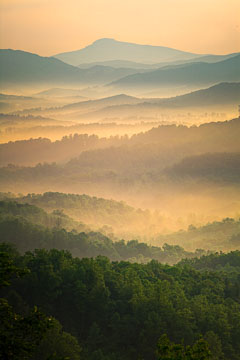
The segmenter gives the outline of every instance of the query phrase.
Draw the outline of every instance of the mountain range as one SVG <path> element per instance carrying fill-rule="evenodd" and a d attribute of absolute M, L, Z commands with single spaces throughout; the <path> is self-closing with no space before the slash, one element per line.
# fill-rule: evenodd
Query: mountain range
<path fill-rule="evenodd" d="M 49 87 L 65 87 L 71 85 L 72 88 L 89 87 L 99 86 L 101 95 L 113 95 L 122 92 L 131 92 L 131 95 L 142 94 L 160 89 L 165 89 L 166 96 L 168 88 L 177 90 L 171 93 L 178 94 L 223 82 L 233 82 L 240 81 L 240 54 L 212 55 L 199 56 L 198 54 L 188 53 L 169 48 L 125 43 L 110 39 L 100 39 L 83 49 L 73 52 L 56 55 L 56 57 L 45 57 L 19 50 L 4 49 L 0 50 L 0 79 L 2 88 L 14 86 L 38 86 L 42 89 Z M 82 61 L 89 62 L 81 67 L 70 65 L 69 57 L 76 59 L 71 62 L 78 66 Z M 84 92 L 78 95 L 87 96 Z"/>

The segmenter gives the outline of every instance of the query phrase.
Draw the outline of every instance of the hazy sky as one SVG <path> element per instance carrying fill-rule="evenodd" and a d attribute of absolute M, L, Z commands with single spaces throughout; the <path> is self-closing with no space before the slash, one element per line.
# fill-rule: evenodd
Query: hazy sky
<path fill-rule="evenodd" d="M 47 56 L 61 52 L 75 50 L 83 47 L 102 37 L 110 37 L 118 40 L 144 44 L 161 45 L 198 53 L 214 53 L 219 54 L 240 51 L 240 0 L 0 0 L 0 48 L 7 48 L 20 49 Z"/>

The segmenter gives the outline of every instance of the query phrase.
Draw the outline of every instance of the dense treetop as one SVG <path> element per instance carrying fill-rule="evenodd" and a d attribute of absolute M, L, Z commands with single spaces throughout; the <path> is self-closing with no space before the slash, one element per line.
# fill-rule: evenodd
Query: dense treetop
<path fill-rule="evenodd" d="M 222 254 L 208 257 L 206 269 L 203 261 L 201 271 L 195 269 L 191 264 L 183 263 L 173 266 L 163 265 L 154 260 L 145 265 L 126 262 L 110 262 L 107 258 L 85 259 L 73 258 L 69 252 L 64 251 L 39 249 L 21 256 L 11 250 L 8 245 L 2 244 L 1 250 L 10 253 L 15 264 L 30 271 L 23 277 L 15 280 L 2 294 L 14 308 L 21 312 L 35 305 L 41 308 L 47 316 L 54 316 L 62 325 L 64 331 L 74 335 L 82 350 L 76 358 L 113 360 L 156 359 L 180 359 L 176 355 L 181 353 L 181 359 L 186 359 L 183 355 L 188 354 L 190 359 L 200 359 L 196 354 L 201 354 L 202 359 L 220 359 L 239 360 L 240 313 L 239 300 L 240 289 L 239 278 L 239 251 L 226 255 Z M 47 359 L 46 355 L 49 350 L 49 337 L 41 343 L 42 350 L 34 359 Z M 212 261 L 217 262 L 223 266 L 217 271 L 210 270 Z M 60 331 L 52 331 L 52 343 L 50 350 L 54 349 L 55 337 Z M 231 262 L 232 270 L 226 265 L 225 256 L 235 260 Z M 80 350 L 76 346 L 71 349 L 74 353 Z M 66 339 L 62 346 L 67 353 Z"/>

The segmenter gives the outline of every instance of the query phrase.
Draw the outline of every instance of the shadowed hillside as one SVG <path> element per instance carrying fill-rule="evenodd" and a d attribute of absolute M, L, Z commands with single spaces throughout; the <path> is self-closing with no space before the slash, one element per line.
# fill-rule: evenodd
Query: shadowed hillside
<path fill-rule="evenodd" d="M 46 57 L 42 57 L 38 55 L 18 50 L 6 50 L 0 49 L 0 64 L 1 68 L 0 79 L 2 86 L 6 86 L 22 84 L 36 87 L 44 84 L 49 85 L 60 85 L 73 84 L 77 85 L 94 84 L 102 84 L 119 79 L 130 74 L 138 72 L 139 70 L 123 68 L 116 69 L 111 67 L 101 66 L 94 66 L 89 69 L 81 69 L 65 63 L 56 58 Z"/>

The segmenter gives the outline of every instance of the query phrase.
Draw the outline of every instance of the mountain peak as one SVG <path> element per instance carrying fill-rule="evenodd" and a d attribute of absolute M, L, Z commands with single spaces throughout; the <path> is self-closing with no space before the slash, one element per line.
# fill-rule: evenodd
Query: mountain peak
<path fill-rule="evenodd" d="M 96 44 L 109 43 L 117 42 L 118 41 L 113 38 L 102 38 L 95 40 L 92 44 L 92 45 Z"/>
<path fill-rule="evenodd" d="M 69 64 L 77 66 L 82 63 L 121 60 L 149 64 L 182 60 L 188 60 L 199 56 L 199 55 L 165 47 L 163 46 L 157 46 L 137 44 L 128 42 L 119 41 L 112 38 L 101 38 L 82 49 L 70 52 L 55 55 L 55 57 Z"/>

